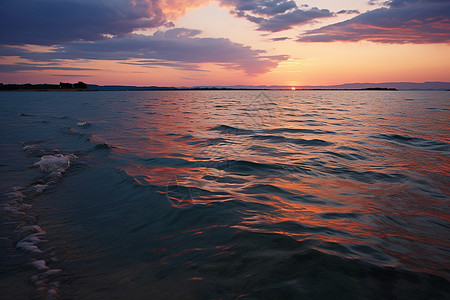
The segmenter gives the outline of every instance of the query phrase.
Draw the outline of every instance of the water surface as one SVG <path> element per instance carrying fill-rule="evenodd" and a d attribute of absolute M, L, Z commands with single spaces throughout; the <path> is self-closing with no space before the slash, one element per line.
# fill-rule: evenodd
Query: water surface
<path fill-rule="evenodd" d="M 441 299 L 449 296 L 450 262 L 450 192 L 448 175 L 450 170 L 450 93 L 442 91 L 152 91 L 148 92 L 13 92 L 0 94 L 0 136 L 1 248 L 0 294 L 7 299 L 27 298 L 98 299 L 290 299 Z"/>

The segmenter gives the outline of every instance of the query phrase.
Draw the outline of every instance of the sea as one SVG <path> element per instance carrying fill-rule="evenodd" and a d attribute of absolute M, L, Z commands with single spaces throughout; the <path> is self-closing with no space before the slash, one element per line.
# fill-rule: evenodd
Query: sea
<path fill-rule="evenodd" d="M 163 91 L 0 92 L 0 299 L 362 299 L 450 299 L 450 91 L 386 91 L 176 90 Z"/>

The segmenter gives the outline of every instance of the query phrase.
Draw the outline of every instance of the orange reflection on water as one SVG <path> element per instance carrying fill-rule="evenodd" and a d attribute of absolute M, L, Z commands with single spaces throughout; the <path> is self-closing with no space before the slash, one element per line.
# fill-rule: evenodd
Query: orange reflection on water
<path fill-rule="evenodd" d="M 236 209 L 242 214 L 242 221 L 234 228 L 280 234 L 300 240 L 310 239 L 343 245 L 373 245 L 409 265 L 419 255 L 425 256 L 431 252 L 419 244 L 449 247 L 442 237 L 444 231 L 434 230 L 433 222 L 444 228 L 450 221 L 448 210 L 444 209 L 446 196 L 450 195 L 448 176 L 450 172 L 450 160 L 446 153 L 449 125 L 443 112 L 426 109 L 390 99 L 394 94 L 382 93 L 272 92 L 264 96 L 249 92 L 173 92 L 154 94 L 156 99 L 140 105 L 137 109 L 139 115 L 131 125 L 139 133 L 115 151 L 124 162 L 120 167 L 142 184 L 150 184 L 166 188 L 165 192 L 173 207 L 193 205 L 212 205 L 216 202 L 234 200 L 246 204 Z"/>

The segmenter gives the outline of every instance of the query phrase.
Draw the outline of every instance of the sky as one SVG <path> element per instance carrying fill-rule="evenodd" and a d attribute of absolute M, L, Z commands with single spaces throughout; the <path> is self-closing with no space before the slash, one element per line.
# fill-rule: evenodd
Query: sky
<path fill-rule="evenodd" d="M 450 81 L 450 0 L 392 0 L 388 1 L 366 0 L 190 0 L 0 0 L 0 83 L 51 83 L 84 81 L 89 84 L 111 85 L 172 86 L 282 85 L 287 86 L 328 85 L 361 82 L 403 82 Z"/>

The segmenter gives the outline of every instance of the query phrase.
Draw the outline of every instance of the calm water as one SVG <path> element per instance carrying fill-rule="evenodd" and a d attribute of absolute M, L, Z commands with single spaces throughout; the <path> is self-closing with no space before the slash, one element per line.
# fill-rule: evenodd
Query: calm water
<path fill-rule="evenodd" d="M 450 297 L 450 93 L 442 91 L 369 91 L 158 91 L 152 92 L 29 92 L 0 94 L 0 221 L 0 299 L 44 298 L 85 299 L 442 299 Z"/>

